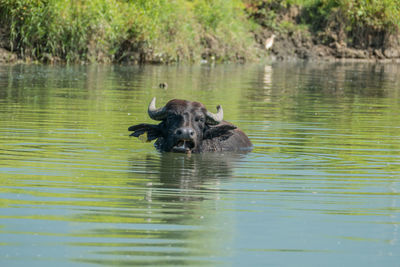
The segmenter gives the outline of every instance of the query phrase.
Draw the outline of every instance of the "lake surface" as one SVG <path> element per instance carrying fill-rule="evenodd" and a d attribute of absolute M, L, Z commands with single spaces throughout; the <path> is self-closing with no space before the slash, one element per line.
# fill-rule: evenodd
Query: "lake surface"
<path fill-rule="evenodd" d="M 177 266 L 400 266 L 400 66 L 388 64 L 358 64 L 280 63 L 269 65 L 166 66 L 0 66 L 0 266 L 120 266 L 124 265 Z M 254 145 L 253 152 L 246 154 L 220 154 L 186 155 L 157 152 L 152 144 L 129 136 L 128 127 L 142 122 L 151 123 L 146 107 L 154 95 L 159 107 L 174 97 L 203 102 L 213 113 L 217 104 L 223 105 L 226 120 L 235 124 L 248 134 Z M 159 89 L 159 82 L 167 82 L 168 89 Z"/>

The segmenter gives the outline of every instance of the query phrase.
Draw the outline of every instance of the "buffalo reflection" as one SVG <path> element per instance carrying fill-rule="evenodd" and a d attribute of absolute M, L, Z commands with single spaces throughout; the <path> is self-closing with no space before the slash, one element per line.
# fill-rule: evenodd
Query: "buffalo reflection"
<path fill-rule="evenodd" d="M 154 266 L 167 265 L 198 265 L 215 266 L 219 264 L 214 259 L 224 257 L 230 252 L 226 248 L 230 246 L 234 231 L 235 219 L 227 209 L 225 199 L 220 196 L 226 192 L 223 188 L 235 174 L 235 170 L 244 158 L 244 154 L 207 153 L 195 154 L 165 153 L 153 153 L 143 157 L 137 153 L 131 160 L 132 168 L 132 177 L 130 187 L 136 188 L 133 194 L 141 194 L 140 198 L 128 203 L 133 208 L 131 214 L 140 225 L 135 233 L 140 240 L 144 239 L 153 241 L 141 249 L 142 244 L 138 244 L 136 249 L 141 253 L 145 250 L 153 254 L 145 259 L 146 263 L 133 260 L 131 265 L 150 265 Z M 168 250 L 160 250 L 160 245 L 167 244 Z M 125 256 L 126 252 L 121 250 L 120 254 Z"/>
<path fill-rule="evenodd" d="M 212 199 L 218 198 L 219 185 L 223 181 L 232 177 L 234 168 L 243 156 L 243 154 L 234 153 L 230 154 L 207 153 L 203 154 L 194 154 L 190 155 L 173 153 L 163 153 L 159 159 L 159 164 L 157 168 L 157 172 L 159 177 L 159 182 L 157 186 L 151 183 L 151 187 L 160 190 L 168 190 L 176 193 L 168 194 L 158 194 L 157 199 L 163 201 L 197 201 L 211 198 Z M 154 164 L 148 166 L 150 172 L 154 172 Z"/>
<path fill-rule="evenodd" d="M 159 201 L 200 201 L 206 199 L 215 199 L 219 197 L 218 189 L 221 182 L 232 177 L 234 168 L 245 154 L 235 153 L 220 154 L 218 153 L 206 153 L 189 155 L 176 153 L 162 153 L 158 160 L 158 164 L 153 164 L 156 162 L 153 156 L 147 156 L 148 165 L 146 167 L 147 173 L 151 174 L 158 173 L 158 179 L 148 184 L 148 191 L 146 197 L 147 201 L 152 201 L 156 199 Z M 158 194 L 153 194 L 155 189 Z"/>

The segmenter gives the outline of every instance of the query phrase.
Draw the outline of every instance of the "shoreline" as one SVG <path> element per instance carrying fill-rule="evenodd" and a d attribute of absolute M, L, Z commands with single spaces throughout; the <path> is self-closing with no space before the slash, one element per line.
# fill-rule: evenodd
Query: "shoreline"
<path fill-rule="evenodd" d="M 356 49 L 335 43 L 328 45 L 317 44 L 315 40 L 317 36 L 302 32 L 291 32 L 284 34 L 277 33 L 273 46 L 267 51 L 263 45 L 269 37 L 275 33 L 268 29 L 262 29 L 262 31 L 254 34 L 254 42 L 253 47 L 249 49 L 256 55 L 251 58 L 243 56 L 238 56 L 232 60 L 215 60 L 224 56 L 218 54 L 219 50 L 216 48 L 204 48 L 203 53 L 197 55 L 198 60 L 191 59 L 178 61 L 174 60 L 174 56 L 170 55 L 166 52 L 156 53 L 150 49 L 149 50 L 127 51 L 133 57 L 126 57 L 126 60 L 120 61 L 90 61 L 68 62 L 54 56 L 46 55 L 45 60 L 35 60 L 30 57 L 21 58 L 16 52 L 11 52 L 5 46 L 6 40 L 3 35 L 0 42 L 0 64 L 93 64 L 130 64 L 134 65 L 147 64 L 169 64 L 192 63 L 253 63 L 263 61 L 299 61 L 322 62 L 363 62 L 370 63 L 374 62 L 385 63 L 400 63 L 400 46 L 390 45 L 388 49 L 381 48 L 379 49 Z M 233 50 L 231 53 L 239 52 Z"/>
<path fill-rule="evenodd" d="M 262 62 L 264 61 L 271 62 L 304 62 L 327 63 L 343 62 L 344 63 L 400 63 L 400 57 L 393 58 L 365 57 L 367 58 L 349 57 L 336 57 L 331 55 L 325 56 L 317 56 L 313 55 L 305 58 L 299 56 L 295 53 L 289 53 L 284 50 L 279 50 L 275 48 L 273 53 L 267 54 L 266 52 L 265 56 L 259 57 L 254 60 L 250 60 L 222 61 L 216 62 L 212 60 L 203 59 L 196 61 L 182 61 L 178 62 L 174 61 L 168 62 L 164 62 L 152 59 L 152 60 L 141 62 L 136 61 L 110 62 L 90 62 L 84 61 L 77 63 L 78 62 L 53 61 L 44 62 L 27 58 L 19 58 L 16 53 L 8 51 L 7 49 L 0 47 L 0 64 L 40 64 L 47 65 L 70 64 L 75 65 L 98 64 L 102 64 L 106 65 L 113 64 L 140 65 L 146 64 L 155 65 L 187 64 L 194 64 L 198 63 L 203 64 L 213 64 L 215 63 L 220 64 L 229 63 L 242 64 Z M 357 52 L 367 53 L 369 50 L 358 50 Z"/>

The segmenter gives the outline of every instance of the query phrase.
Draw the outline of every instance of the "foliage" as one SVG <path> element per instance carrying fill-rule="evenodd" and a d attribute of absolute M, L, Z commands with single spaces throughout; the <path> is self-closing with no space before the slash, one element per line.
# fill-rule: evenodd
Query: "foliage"
<path fill-rule="evenodd" d="M 316 33 L 321 32 L 335 32 L 339 39 L 346 39 L 348 43 L 354 46 L 360 46 L 364 48 L 372 46 L 381 47 L 389 36 L 398 33 L 400 22 L 400 0 L 245 0 L 248 13 L 260 24 L 274 31 L 285 32 L 285 27 L 294 21 L 300 24 L 306 24 L 312 32 Z M 287 18 L 291 6 L 295 6 L 302 11 L 293 18 Z"/>
<path fill-rule="evenodd" d="M 315 23 L 316 20 L 320 26 L 322 21 L 330 20 L 332 14 L 340 12 L 343 21 L 347 23 L 349 27 L 369 27 L 376 30 L 390 30 L 392 31 L 397 30 L 400 23 L 400 0 L 317 0 L 310 2 L 304 6 L 307 12 L 306 12 L 309 17 L 309 22 Z"/>
<path fill-rule="evenodd" d="M 202 36 L 213 36 L 220 46 L 225 47 L 227 42 L 234 42 L 236 47 L 246 47 L 251 39 L 249 34 L 250 22 L 246 20 L 245 14 L 239 0 L 232 1 L 182 0 L 169 1 L 165 0 L 65 0 L 0 0 L 0 25 L 6 25 L 10 39 L 10 46 L 13 51 L 17 51 L 22 57 L 29 57 L 36 60 L 46 60 L 46 58 L 65 60 L 69 62 L 90 61 L 117 61 L 125 58 L 134 52 L 145 54 L 152 53 L 153 58 L 159 54 L 168 59 L 185 57 L 189 58 L 201 53 Z"/>
<path fill-rule="evenodd" d="M 340 7 L 345 15 L 349 20 L 351 25 L 356 25 L 360 24 L 378 30 L 388 30 L 393 31 L 397 30 L 400 25 L 400 0 L 375 0 L 363 1 L 340 0 Z"/>
<path fill-rule="evenodd" d="M 11 46 L 14 51 L 18 51 L 22 56 L 32 57 L 34 59 L 44 59 L 49 55 L 71 61 L 75 61 L 89 59 L 97 54 L 106 53 L 111 57 L 113 53 L 113 49 L 107 49 L 113 47 L 115 41 L 124 34 L 123 28 L 130 21 L 125 21 L 123 12 L 121 12 L 123 3 L 109 0 L 75 1 L 61 0 L 57 1 L 51 0 L 40 0 L 36 1 L 22 0 L 2 0 L 1 16 L 2 22 L 10 21 L 10 36 Z"/>
<path fill-rule="evenodd" d="M 400 0 L 370 0 L 366 1 L 358 0 L 318 0 L 313 4 L 305 8 L 309 23 L 311 24 L 314 31 L 334 31 L 339 32 L 339 39 L 345 39 L 349 45 L 362 48 L 375 47 L 381 47 L 385 45 L 385 41 L 390 35 L 397 34 L 400 24 Z"/>

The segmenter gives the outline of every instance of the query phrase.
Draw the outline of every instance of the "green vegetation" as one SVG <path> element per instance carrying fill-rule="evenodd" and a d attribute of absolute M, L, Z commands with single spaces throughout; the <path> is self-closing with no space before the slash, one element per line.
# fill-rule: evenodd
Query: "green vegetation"
<path fill-rule="evenodd" d="M 371 46 L 376 47 L 382 47 L 390 37 L 398 34 L 400 23 L 400 0 L 248 0 L 247 4 L 250 15 L 260 24 L 277 31 L 284 32 L 288 25 L 291 26 L 286 17 L 294 15 L 287 11 L 293 6 L 298 6 L 299 12 L 292 18 L 297 26 L 306 25 L 310 31 L 317 33 L 325 32 L 332 36 L 332 31 L 336 37 L 335 40 L 324 40 L 328 42 L 336 41 L 345 42 L 352 46 L 365 49 Z"/>
<path fill-rule="evenodd" d="M 389 37 L 397 34 L 400 24 L 400 0 L 371 0 L 367 1 L 353 0 L 319 0 L 305 8 L 306 14 L 308 18 L 307 23 L 318 22 L 314 24 L 314 30 L 325 30 L 336 31 L 338 34 L 338 41 L 343 41 L 354 47 L 365 49 L 372 46 L 376 48 L 384 46 Z"/>
<path fill-rule="evenodd" d="M 219 61 L 232 61 L 254 58 L 258 52 L 254 36 L 264 28 L 283 34 L 296 31 L 309 32 L 317 36 L 324 45 L 334 42 L 345 43 L 349 46 L 364 49 L 371 47 L 378 48 L 393 42 L 398 45 L 397 37 L 400 24 L 400 0 L 212 0 L 42 0 L 0 0 L 0 44 L 25 59 L 49 62 L 65 61 L 70 62 L 157 62 L 196 61 L 203 57 Z"/>
<path fill-rule="evenodd" d="M 198 0 L 189 1 L 185 0 L 170 1 L 166 0 L 73 0 L 0 0 L 0 23 L 7 28 L 10 49 L 17 52 L 21 57 L 44 61 L 48 60 L 53 61 L 59 60 L 71 62 L 88 61 L 97 61 L 104 62 L 129 60 L 138 61 L 173 61 L 182 59 L 195 60 L 204 52 L 205 56 L 212 55 L 221 60 L 230 60 L 235 58 L 237 53 L 243 57 L 247 56 L 247 48 L 252 42 L 250 31 L 252 24 L 246 17 L 242 2 L 238 0 L 229 1 L 219 0 L 212 1 Z"/>

